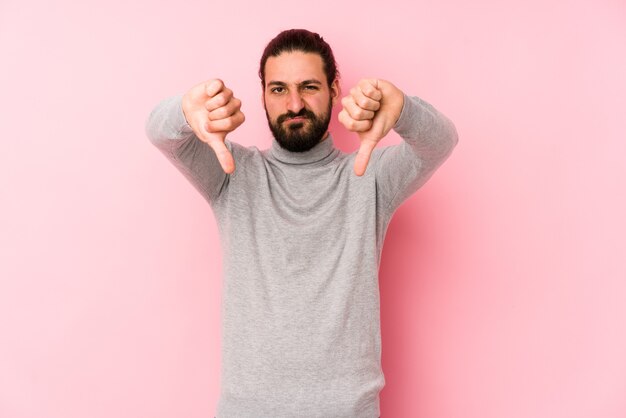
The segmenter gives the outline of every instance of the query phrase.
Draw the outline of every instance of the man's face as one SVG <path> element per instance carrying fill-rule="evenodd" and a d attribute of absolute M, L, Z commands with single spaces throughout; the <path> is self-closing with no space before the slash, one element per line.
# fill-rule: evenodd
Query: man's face
<path fill-rule="evenodd" d="M 269 126 L 278 143 L 284 148 L 290 151 L 299 152 L 307 151 L 326 138 L 331 115 L 332 107 L 339 94 L 337 79 L 329 88 L 324 70 L 321 56 L 317 54 L 295 51 L 268 58 L 265 67 L 265 83 L 263 99 Z"/>

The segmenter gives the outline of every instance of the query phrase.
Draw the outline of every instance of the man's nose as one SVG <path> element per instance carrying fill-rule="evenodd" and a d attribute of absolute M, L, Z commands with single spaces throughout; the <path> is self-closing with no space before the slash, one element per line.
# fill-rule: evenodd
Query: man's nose
<path fill-rule="evenodd" d="M 299 91 L 293 91 L 289 93 L 288 102 L 288 110 L 294 113 L 298 113 L 304 107 L 304 103 L 300 95 Z"/>

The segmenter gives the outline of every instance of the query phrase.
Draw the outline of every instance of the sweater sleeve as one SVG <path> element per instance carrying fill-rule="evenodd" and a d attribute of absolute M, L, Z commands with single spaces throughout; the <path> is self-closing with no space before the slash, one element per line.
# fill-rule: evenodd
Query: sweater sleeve
<path fill-rule="evenodd" d="M 386 208 L 388 214 L 392 214 L 401 204 L 424 184 L 441 164 L 448 158 L 458 141 L 457 131 L 451 120 L 437 110 L 433 106 L 419 98 L 405 95 L 403 108 L 399 118 L 393 129 L 400 135 L 403 140 L 400 144 L 386 147 L 382 149 L 376 162 L 376 174 L 377 193 Z"/>
<path fill-rule="evenodd" d="M 223 170 L 212 148 L 196 136 L 185 118 L 182 108 L 182 95 L 178 95 L 163 100 L 157 104 L 150 114 L 146 122 L 145 129 L 147 135 L 152 144 L 156 146 L 175 167 L 184 175 L 209 203 L 213 202 L 227 185 L 229 177 Z M 228 149 L 232 152 L 232 145 L 227 139 L 225 143 Z"/>

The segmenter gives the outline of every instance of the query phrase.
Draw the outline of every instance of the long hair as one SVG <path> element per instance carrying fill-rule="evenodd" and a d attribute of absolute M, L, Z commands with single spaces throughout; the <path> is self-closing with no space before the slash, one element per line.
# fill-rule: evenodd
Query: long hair
<path fill-rule="evenodd" d="M 265 65 L 268 58 L 278 56 L 284 52 L 290 52 L 299 51 L 307 53 L 316 53 L 322 58 L 324 71 L 327 79 L 328 86 L 330 87 L 335 79 L 339 77 L 339 73 L 335 59 L 331 48 L 327 42 L 318 34 L 304 29 L 291 29 L 283 31 L 270 41 L 266 47 L 263 53 L 260 61 L 259 74 L 263 88 L 265 88 Z"/>

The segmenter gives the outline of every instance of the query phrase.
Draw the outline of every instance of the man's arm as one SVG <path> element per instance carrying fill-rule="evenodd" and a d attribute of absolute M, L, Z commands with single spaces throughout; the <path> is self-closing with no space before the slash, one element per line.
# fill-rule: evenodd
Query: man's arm
<path fill-rule="evenodd" d="M 404 103 L 401 114 L 393 128 L 400 135 L 403 140 L 400 144 L 386 147 L 380 151 L 379 157 L 375 163 L 375 174 L 379 192 L 387 203 L 388 212 L 393 213 L 403 202 L 423 185 L 433 174 L 440 165 L 447 159 L 458 142 L 458 134 L 452 121 L 428 103 L 417 97 L 404 96 Z"/>
<path fill-rule="evenodd" d="M 234 170 L 234 161 L 231 154 L 232 146 L 225 138 L 227 133 L 235 129 L 245 120 L 240 110 L 241 103 L 232 96 L 232 92 L 217 79 L 195 86 L 184 95 L 174 96 L 161 101 L 151 112 L 146 122 L 146 133 L 151 142 L 164 154 L 210 203 L 216 198 L 227 183 L 229 173 Z"/>
<path fill-rule="evenodd" d="M 362 79 L 342 101 L 344 108 L 339 115 L 340 122 L 350 130 L 358 133 L 361 143 L 355 162 L 354 170 L 357 175 L 363 175 L 368 164 L 374 165 L 370 169 L 375 171 L 378 192 L 390 214 L 408 197 L 426 182 L 449 155 L 458 141 L 458 137 L 455 126 L 450 120 L 431 105 L 417 97 L 409 97 L 388 81 L 377 79 Z M 402 143 L 384 148 L 373 154 L 374 147 L 393 128 L 403 139 Z M 373 163 L 369 162 L 371 155 L 375 155 Z"/>

